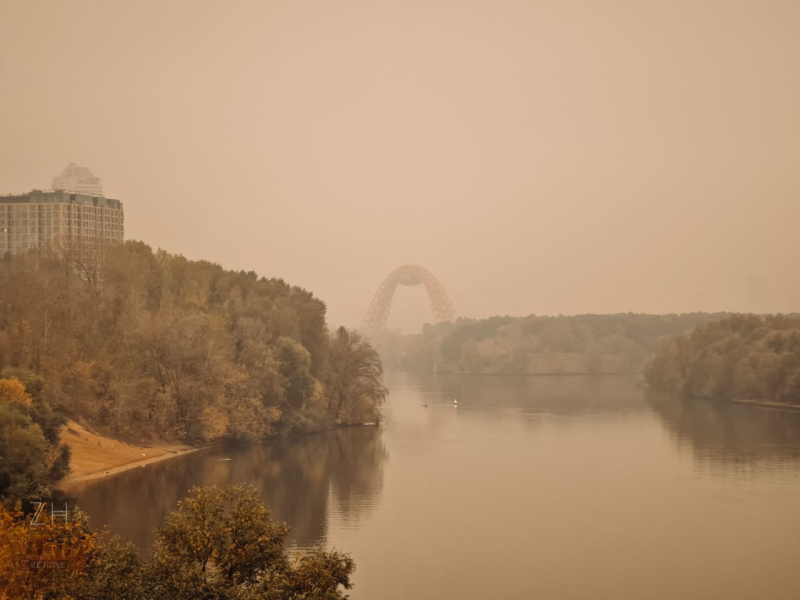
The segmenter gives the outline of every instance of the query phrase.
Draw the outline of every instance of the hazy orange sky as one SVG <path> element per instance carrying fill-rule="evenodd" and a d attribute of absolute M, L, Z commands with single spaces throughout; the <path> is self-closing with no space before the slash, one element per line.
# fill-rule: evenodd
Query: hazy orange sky
<path fill-rule="evenodd" d="M 358 325 L 374 290 L 389 271 L 405 262 L 423 264 L 443 282 L 462 316 L 711 310 L 800 311 L 800 1 L 506 1 L 500 0 L 208 2 L 0 1 L 0 194 L 47 187 L 70 161 L 86 166 L 103 179 L 106 195 L 125 202 L 126 235 L 181 254 L 284 279 L 311 289 L 328 303 L 331 324 Z"/>

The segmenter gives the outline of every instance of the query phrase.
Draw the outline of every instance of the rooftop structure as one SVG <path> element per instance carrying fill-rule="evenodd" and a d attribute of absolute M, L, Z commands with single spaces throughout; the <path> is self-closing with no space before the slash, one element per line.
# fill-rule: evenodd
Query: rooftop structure
<path fill-rule="evenodd" d="M 84 194 L 102 196 L 103 192 L 102 183 L 100 179 L 94 176 L 88 168 L 75 165 L 75 163 L 70 163 L 61 175 L 54 178 L 52 186 L 54 190 L 61 190 L 74 192 Z"/>

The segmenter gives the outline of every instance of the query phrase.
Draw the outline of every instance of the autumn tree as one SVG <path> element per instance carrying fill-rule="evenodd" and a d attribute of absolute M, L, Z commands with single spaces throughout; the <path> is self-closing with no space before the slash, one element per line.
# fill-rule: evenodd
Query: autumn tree
<path fill-rule="evenodd" d="M 328 411 L 331 418 L 337 423 L 353 423 L 376 422 L 380 420 L 380 408 L 388 392 L 383 383 L 383 369 L 380 357 L 370 343 L 359 334 L 340 327 L 332 337 L 329 343 L 328 362 L 325 384 L 328 401 Z"/>
<path fill-rule="evenodd" d="M 95 554 L 96 535 L 88 531 L 85 518 L 79 511 L 65 518 L 54 518 L 46 508 L 36 518 L 35 525 L 31 516 L 18 509 L 8 510 L 0 504 L 0 598 L 11 600 L 24 599 L 37 600 L 41 598 L 64 598 L 75 597 L 74 592 L 80 585 Z"/>
<path fill-rule="evenodd" d="M 32 398 L 27 392 L 23 383 L 15 377 L 0 379 L 0 404 L 5 403 L 16 403 L 23 406 L 30 406 L 32 402 Z"/>
<path fill-rule="evenodd" d="M 354 568 L 353 561 L 341 553 L 320 551 L 291 560 L 284 549 L 288 526 L 273 521 L 269 511 L 260 501 L 254 488 L 246 486 L 231 486 L 223 490 L 215 488 L 194 488 L 157 532 L 152 559 L 145 569 L 149 595 L 180 600 L 204 597 L 225 598 L 342 598 L 339 587 L 347 589 L 351 586 L 349 577 Z"/>

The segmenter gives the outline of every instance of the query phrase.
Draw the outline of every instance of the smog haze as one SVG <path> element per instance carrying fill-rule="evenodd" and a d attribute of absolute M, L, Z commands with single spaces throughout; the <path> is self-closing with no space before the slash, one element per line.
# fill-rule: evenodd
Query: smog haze
<path fill-rule="evenodd" d="M 1 2 L 0 11 L 0 193 L 46 188 L 70 161 L 88 167 L 103 180 L 106 196 L 125 202 L 125 237 L 234 269 L 251 270 L 309 288 L 328 304 L 329 324 L 357 326 L 378 284 L 393 268 L 405 264 L 423 264 L 444 284 L 462 316 L 691 311 L 795 312 L 800 304 L 800 283 L 794 275 L 800 246 L 795 230 L 800 216 L 800 5 L 796 2 L 496 2 L 465 0 L 442 2 L 344 2 Z"/>

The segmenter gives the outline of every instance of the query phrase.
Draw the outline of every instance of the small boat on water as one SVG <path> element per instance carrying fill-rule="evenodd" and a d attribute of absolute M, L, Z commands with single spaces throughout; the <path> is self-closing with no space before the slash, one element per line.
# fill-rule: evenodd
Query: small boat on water
<path fill-rule="evenodd" d="M 458 403 L 457 399 L 454 399 L 453 401 L 453 405 L 456 406 L 458 405 Z"/>

